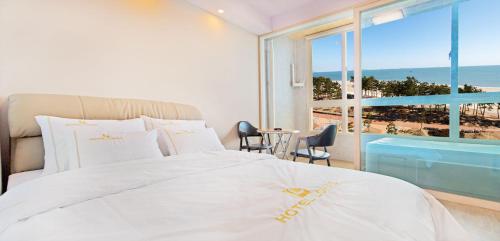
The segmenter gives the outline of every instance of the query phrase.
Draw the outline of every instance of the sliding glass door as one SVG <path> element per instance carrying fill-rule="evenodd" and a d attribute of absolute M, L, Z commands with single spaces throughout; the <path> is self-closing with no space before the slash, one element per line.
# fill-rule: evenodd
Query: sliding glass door
<path fill-rule="evenodd" d="M 331 151 L 336 153 L 336 157 L 342 160 L 352 161 L 355 157 L 355 150 L 353 145 L 354 139 L 354 92 L 353 73 L 352 69 L 353 63 L 353 38 L 352 25 L 347 25 L 314 35 L 308 36 L 308 41 L 311 51 L 311 70 L 312 84 L 309 91 L 310 95 L 309 101 L 310 115 L 309 127 L 311 132 L 315 133 L 319 132 L 327 126 L 333 124 L 337 125 L 337 136 L 336 145 Z M 345 151 L 342 153 L 339 152 L 340 149 Z"/>

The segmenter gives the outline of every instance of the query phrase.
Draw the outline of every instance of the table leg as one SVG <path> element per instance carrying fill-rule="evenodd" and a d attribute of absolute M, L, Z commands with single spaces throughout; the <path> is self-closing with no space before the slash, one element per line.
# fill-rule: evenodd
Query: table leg
<path fill-rule="evenodd" d="M 275 147 L 274 153 L 276 154 L 280 153 L 278 151 L 282 142 L 282 135 L 283 134 L 279 133 L 276 135 L 278 136 L 278 140 L 276 141 L 275 145 L 274 149 Z"/>

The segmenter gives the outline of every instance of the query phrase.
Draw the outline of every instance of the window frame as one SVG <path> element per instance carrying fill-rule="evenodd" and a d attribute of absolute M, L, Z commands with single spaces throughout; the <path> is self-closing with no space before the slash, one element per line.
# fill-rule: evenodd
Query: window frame
<path fill-rule="evenodd" d="M 450 63 L 450 95 L 416 96 L 384 97 L 378 98 L 361 98 L 360 114 L 363 107 L 372 106 L 390 106 L 409 105 L 432 104 L 445 104 L 449 105 L 449 137 L 423 137 L 415 136 L 411 138 L 439 139 L 452 142 L 479 143 L 491 144 L 500 143 L 500 140 L 492 140 L 476 139 L 460 138 L 460 105 L 465 104 L 476 103 L 480 104 L 485 103 L 497 103 L 500 99 L 500 92 L 466 93 L 459 93 L 459 15 L 460 1 L 451 3 L 451 40 Z M 356 26 L 359 38 L 359 43 L 355 46 L 361 50 L 362 29 L 359 20 Z M 365 11 L 388 4 L 394 3 L 394 1 L 389 2 L 364 9 L 358 9 L 357 12 L 359 14 L 358 18 L 361 18 L 361 14 Z M 361 79 L 361 54 L 358 56 L 359 65 L 354 65 L 360 69 L 357 73 L 355 70 L 355 78 Z M 373 134 L 360 132 L 360 135 L 381 135 L 379 134 Z M 357 121 L 362 121 L 362 114 Z M 390 134 L 381 134 L 391 136 Z"/>
<path fill-rule="evenodd" d="M 436 103 L 440 104 L 449 103 L 455 103 L 457 112 L 449 114 L 455 116 L 457 135 L 456 142 L 470 143 L 491 144 L 500 145 L 500 141 L 496 140 L 471 139 L 459 138 L 460 119 L 459 104 L 480 103 L 494 103 L 500 101 L 500 93 L 491 92 L 470 94 L 471 93 L 458 93 L 454 94 L 454 99 L 449 96 L 415 96 L 402 98 L 398 97 L 371 99 L 367 99 L 357 98 L 362 96 L 362 73 L 361 62 L 362 51 L 361 46 L 362 30 L 361 13 L 381 6 L 398 2 L 400 0 L 376 0 L 354 6 L 354 7 L 339 10 L 320 18 L 301 24 L 294 25 L 288 28 L 264 34 L 259 36 L 259 65 L 260 69 L 259 82 L 259 121 L 260 127 L 265 128 L 274 127 L 274 122 L 273 118 L 274 112 L 272 95 L 273 85 L 272 75 L 268 74 L 273 71 L 268 60 L 273 51 L 272 45 L 269 43 L 272 39 L 283 35 L 305 30 L 342 20 L 352 20 L 352 28 L 354 36 L 354 57 L 353 61 L 354 79 L 354 92 L 355 98 L 352 102 L 354 107 L 354 159 L 355 169 L 361 170 L 362 153 L 363 145 L 361 137 L 373 135 L 384 136 L 384 134 L 377 134 L 361 133 L 362 126 L 362 107 L 368 105 L 397 105 L 412 104 L 416 102 L 424 104 L 429 104 Z M 309 74 L 305 82 L 305 88 L 309 88 L 312 83 L 311 59 L 308 59 L 309 63 L 306 67 Z M 309 99 L 306 103 L 308 110 L 312 110 L 312 91 L 306 91 Z M 430 137 L 431 139 L 443 141 L 451 141 L 450 137 Z M 310 44 L 307 44 L 306 56 L 311 56 L 311 51 Z M 424 138 L 422 137 L 405 136 L 405 138 Z M 311 123 L 311 119 L 308 118 L 307 122 Z"/>
<path fill-rule="evenodd" d="M 347 62 L 347 32 L 354 32 L 354 24 L 348 24 L 330 30 L 306 36 L 306 41 L 308 59 L 307 63 L 308 67 L 307 91 L 308 95 L 307 98 L 308 100 L 306 105 L 309 113 L 308 124 L 308 128 L 311 133 L 320 132 L 320 130 L 314 130 L 313 125 L 313 109 L 316 108 L 340 107 L 342 112 L 341 127 L 341 131 L 338 132 L 339 135 L 354 135 L 354 132 L 349 132 L 348 123 L 349 120 L 348 111 L 350 107 L 354 107 L 356 103 L 356 99 L 348 99 L 347 90 L 348 75 Z M 314 73 L 312 69 L 312 42 L 316 39 L 331 36 L 332 35 L 341 34 L 341 40 L 342 38 L 341 47 L 342 50 L 341 55 L 341 66 L 342 73 L 341 86 L 342 98 L 333 100 L 323 100 L 315 101 L 313 97 L 313 75 Z"/>

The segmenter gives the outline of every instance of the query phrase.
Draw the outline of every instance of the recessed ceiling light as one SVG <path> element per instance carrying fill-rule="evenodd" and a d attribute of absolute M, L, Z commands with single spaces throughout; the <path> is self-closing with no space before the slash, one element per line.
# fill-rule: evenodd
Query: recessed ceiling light
<path fill-rule="evenodd" d="M 225 13 L 224 12 L 224 10 L 222 9 L 218 9 L 217 12 L 221 14 Z"/>

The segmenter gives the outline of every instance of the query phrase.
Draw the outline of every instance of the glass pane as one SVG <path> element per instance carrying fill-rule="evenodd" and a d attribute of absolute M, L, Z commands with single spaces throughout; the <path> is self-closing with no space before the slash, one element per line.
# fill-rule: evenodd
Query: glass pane
<path fill-rule="evenodd" d="M 316 130 L 320 130 L 324 128 L 326 126 L 330 124 L 336 124 L 337 126 L 338 131 L 341 131 L 342 127 L 342 111 L 341 107 L 316 107 L 314 108 L 313 109 L 313 129 Z"/>
<path fill-rule="evenodd" d="M 347 32 L 346 35 L 346 49 L 347 57 L 346 61 L 347 73 L 347 99 L 354 99 L 354 70 L 353 72 L 354 64 L 354 33 L 352 32 Z"/>
<path fill-rule="evenodd" d="M 383 134 L 388 134 L 406 136 L 428 136 L 449 137 L 449 110 L 448 105 L 418 105 L 404 106 L 383 106 L 363 107 L 363 125 L 362 129 L 364 133 Z"/>
<path fill-rule="evenodd" d="M 462 104 L 460 107 L 460 135 L 462 138 L 479 139 L 500 140 L 500 103 L 472 103 L 468 104 Z"/>
<path fill-rule="evenodd" d="M 449 1 L 403 0 L 362 12 L 362 41 L 363 97 L 376 99 L 364 100 L 367 106 L 363 108 L 361 144 L 362 164 L 364 170 L 400 178 L 422 187 L 492 200 L 500 202 L 500 175 L 498 171 L 500 150 L 497 141 L 468 141 L 463 139 L 460 143 L 455 142 L 455 136 L 450 137 L 450 120 L 460 122 L 460 137 L 465 138 L 500 140 L 500 101 L 495 94 L 470 94 L 466 96 L 450 95 L 450 54 L 452 38 L 452 4 L 460 4 L 458 21 L 459 65 L 459 93 L 500 92 L 500 32 L 499 23 L 500 1 L 488 0 Z M 448 104 L 466 99 L 470 104 L 464 103 L 450 113 Z M 449 95 L 440 97 L 408 98 L 404 96 L 426 96 L 430 95 Z M 377 99 L 377 97 L 403 96 L 399 98 Z M 419 101 L 429 103 L 443 103 L 419 105 Z M 406 136 L 423 136 L 427 138 L 410 138 Z"/>
<path fill-rule="evenodd" d="M 354 107 L 352 106 L 351 105 L 348 109 L 348 131 L 350 132 L 354 132 Z"/>
<path fill-rule="evenodd" d="M 451 6 L 405 6 L 403 4 L 416 1 L 401 1 L 396 4 L 382 7 L 378 10 L 362 13 L 362 19 L 364 27 L 362 34 L 362 61 L 363 77 L 362 82 L 363 98 L 402 96 L 441 95 L 450 93 L 450 67 L 449 54 L 450 48 Z"/>
<path fill-rule="evenodd" d="M 326 100 L 340 99 L 342 98 L 341 91 L 341 81 L 334 81 L 329 78 L 331 77 L 318 76 L 317 77 L 313 77 L 313 101 Z"/>
<path fill-rule="evenodd" d="M 313 100 L 324 100 L 341 99 L 342 97 L 341 87 L 342 77 L 342 38 L 340 33 L 335 35 L 330 35 L 326 37 L 315 39 L 312 42 L 312 57 L 313 79 Z"/>
<path fill-rule="evenodd" d="M 459 78 L 460 92 L 464 93 L 487 92 L 496 92 L 500 91 L 500 29 L 500 17 L 498 14 L 500 11 L 500 1 L 488 0 L 472 0 L 461 2 L 459 10 Z"/>

